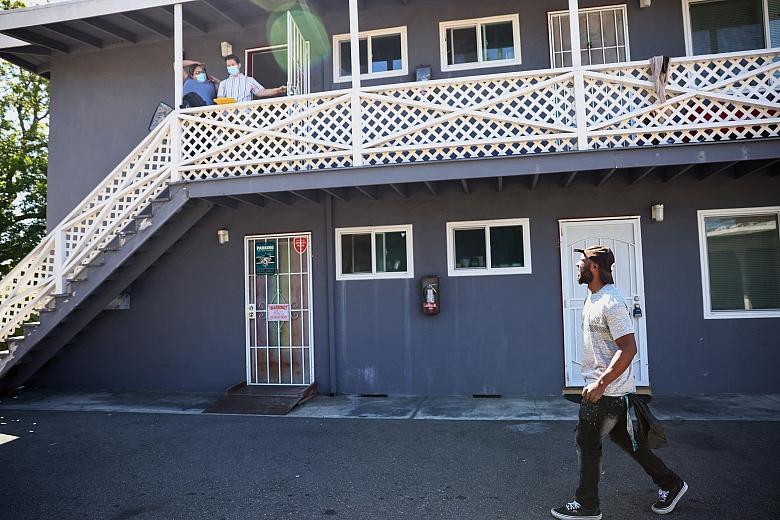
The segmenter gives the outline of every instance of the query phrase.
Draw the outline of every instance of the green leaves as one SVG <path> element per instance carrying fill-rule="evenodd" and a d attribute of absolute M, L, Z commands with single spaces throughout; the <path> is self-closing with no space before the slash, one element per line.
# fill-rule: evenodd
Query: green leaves
<path fill-rule="evenodd" d="M 46 198 L 48 151 L 49 84 L 47 80 L 0 59 L 0 112 L 3 116 L 0 125 L 0 277 L 11 270 L 45 235 Z M 19 7 L 21 3 L 0 0 L 0 8 Z"/>

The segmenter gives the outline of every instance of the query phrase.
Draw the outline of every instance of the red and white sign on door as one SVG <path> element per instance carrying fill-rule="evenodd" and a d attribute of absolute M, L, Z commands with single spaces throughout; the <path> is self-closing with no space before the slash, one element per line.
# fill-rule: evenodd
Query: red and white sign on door
<path fill-rule="evenodd" d="M 307 237 L 303 236 L 300 236 L 293 239 L 293 245 L 295 250 L 298 254 L 302 254 L 307 251 L 308 241 Z"/>

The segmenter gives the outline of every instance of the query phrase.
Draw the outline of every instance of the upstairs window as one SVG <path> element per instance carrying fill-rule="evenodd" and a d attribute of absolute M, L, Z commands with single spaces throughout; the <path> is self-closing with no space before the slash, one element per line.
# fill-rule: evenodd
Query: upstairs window
<path fill-rule="evenodd" d="M 628 37 L 627 15 L 626 6 L 622 5 L 596 8 L 579 9 L 579 22 L 581 57 L 582 64 L 586 65 L 622 62 L 630 60 Z M 552 67 L 568 67 L 572 65 L 569 17 L 567 10 L 548 13 L 551 60 Z"/>
<path fill-rule="evenodd" d="M 359 32 L 359 58 L 361 79 L 369 79 L 408 75 L 408 57 L 406 31 L 406 27 L 398 27 L 373 31 Z M 334 62 L 334 82 L 342 82 L 351 81 L 351 50 L 349 33 L 333 36 Z"/>
<path fill-rule="evenodd" d="M 780 1 L 776 0 L 685 0 L 687 51 L 689 55 L 702 55 L 745 51 L 765 48 L 780 45 Z"/>
<path fill-rule="evenodd" d="M 441 71 L 447 71 L 486 67 L 521 64 L 520 49 L 519 18 L 516 14 L 512 15 L 446 22 L 440 23 L 441 65 Z"/>

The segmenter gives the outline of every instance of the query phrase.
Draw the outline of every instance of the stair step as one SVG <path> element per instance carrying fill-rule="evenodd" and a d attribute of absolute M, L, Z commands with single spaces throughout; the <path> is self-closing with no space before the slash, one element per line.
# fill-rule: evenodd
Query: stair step
<path fill-rule="evenodd" d="M 154 200 L 154 202 L 167 202 L 171 200 L 171 192 L 170 187 L 165 187 L 157 196 Z"/>
<path fill-rule="evenodd" d="M 150 218 L 153 216 L 153 203 L 149 203 L 146 207 L 133 217 L 134 219 L 138 219 L 140 220 Z"/>
<path fill-rule="evenodd" d="M 91 266 L 95 267 L 104 265 L 105 261 L 103 255 L 99 254 L 89 261 L 83 261 L 82 264 L 84 266 Z"/>
<path fill-rule="evenodd" d="M 116 251 L 120 250 L 122 245 L 122 241 L 120 237 L 116 237 L 110 241 L 107 245 L 102 248 L 105 251 Z"/>
<path fill-rule="evenodd" d="M 35 330 L 39 325 L 40 327 L 40 322 L 27 322 L 29 323 L 24 323 L 22 326 L 25 331 L 30 331 Z"/>
<path fill-rule="evenodd" d="M 52 295 L 52 298 L 65 300 L 72 297 L 74 293 L 70 292 L 65 292 L 67 293 L 57 293 Z"/>
<path fill-rule="evenodd" d="M 119 236 L 128 236 L 136 234 L 138 230 L 138 220 L 133 220 L 118 233 Z"/>

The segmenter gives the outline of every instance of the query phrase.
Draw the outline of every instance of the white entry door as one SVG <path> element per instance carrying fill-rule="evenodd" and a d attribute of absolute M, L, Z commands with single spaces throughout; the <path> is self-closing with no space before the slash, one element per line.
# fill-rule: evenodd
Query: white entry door
<path fill-rule="evenodd" d="M 287 11 L 287 72 L 288 76 L 287 91 L 288 95 L 301 95 L 310 93 L 310 43 L 304 37 L 293 17 L 291 12 Z"/>
<path fill-rule="evenodd" d="M 645 316 L 645 306 L 640 227 L 639 217 L 560 221 L 562 282 L 565 361 L 565 383 L 568 388 L 585 386 L 581 371 L 583 351 L 583 334 L 582 309 L 588 293 L 587 286 L 578 284 L 576 264 L 583 255 L 573 250 L 600 244 L 609 247 L 614 252 L 615 258 L 613 273 L 616 287 L 623 296 L 632 315 L 635 308 L 641 310 L 642 316 L 633 318 L 638 351 L 633 364 L 633 371 L 637 386 L 649 386 Z"/>
<path fill-rule="evenodd" d="M 314 355 L 312 306 L 311 237 L 309 233 L 251 236 L 245 238 L 246 322 L 246 341 L 247 385 L 308 385 L 314 382 Z"/>

